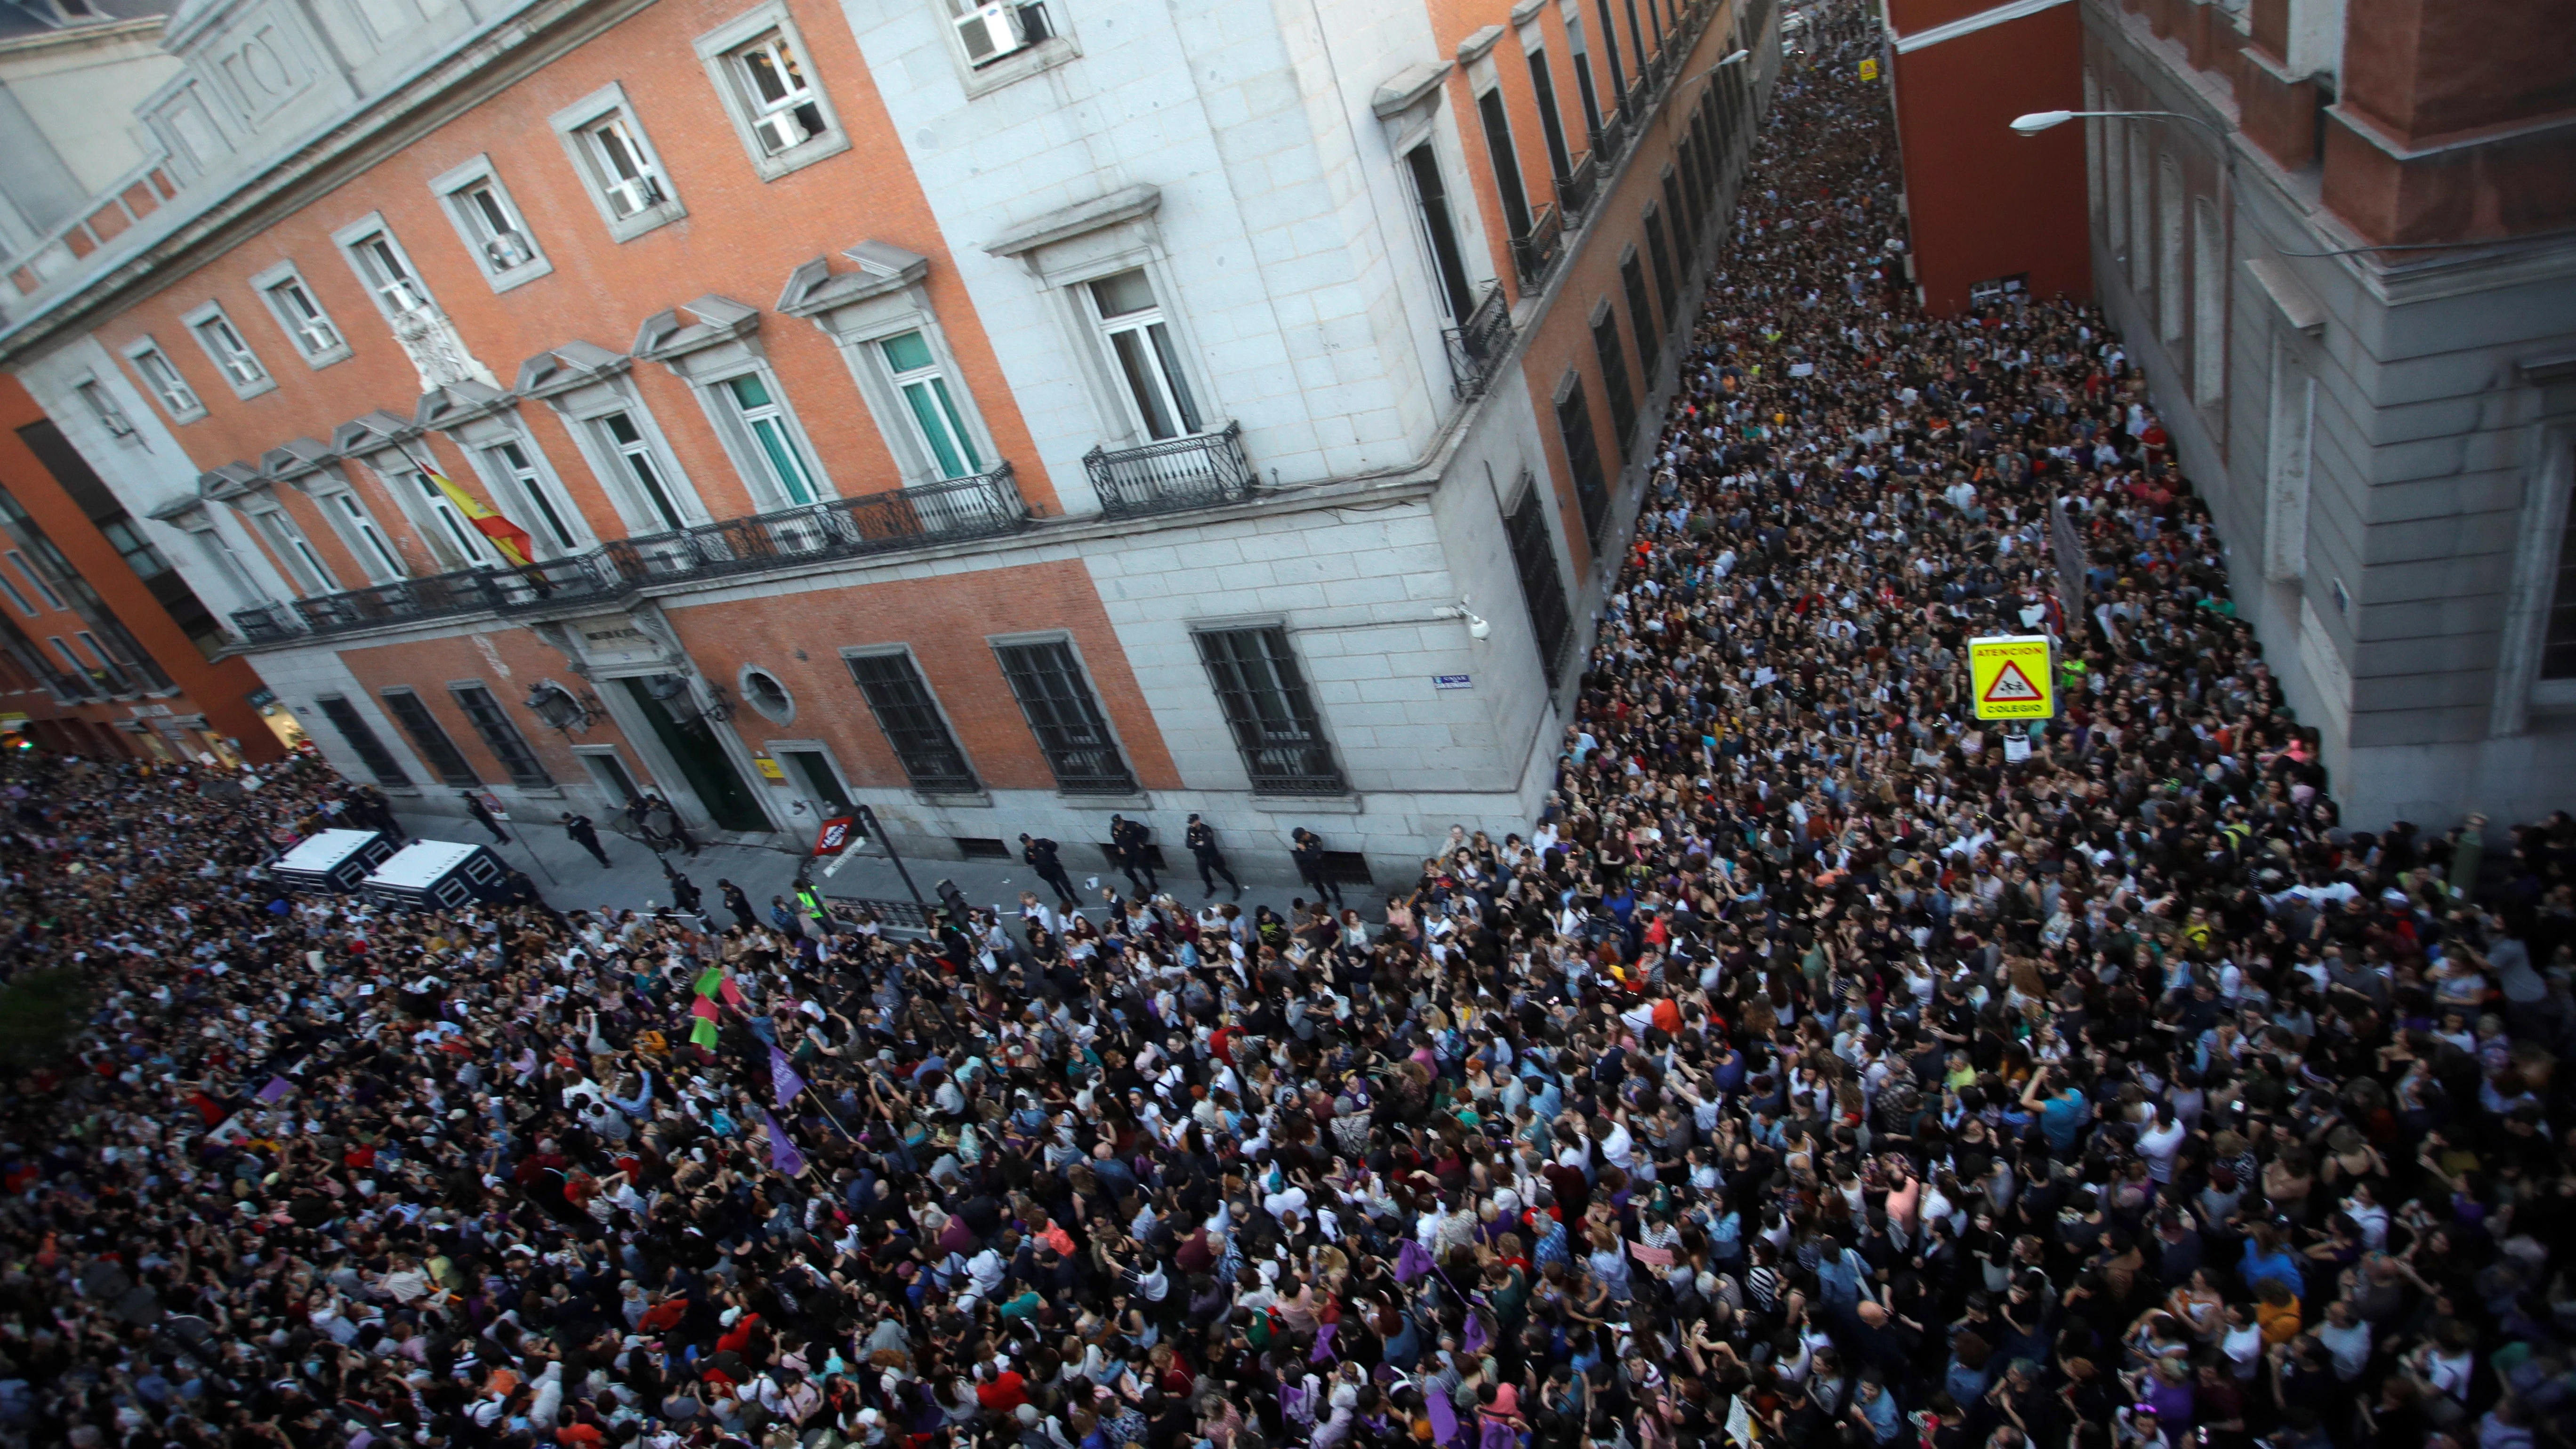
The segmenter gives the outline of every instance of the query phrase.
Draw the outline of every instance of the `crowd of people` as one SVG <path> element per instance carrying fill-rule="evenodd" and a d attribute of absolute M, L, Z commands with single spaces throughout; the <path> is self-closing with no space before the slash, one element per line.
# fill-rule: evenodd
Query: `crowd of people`
<path fill-rule="evenodd" d="M 2576 824 L 2351 830 L 2229 599 L 2218 544 L 2115 338 L 2080 305 L 2014 297 L 1958 321 L 1919 315 L 1903 281 L 1893 142 L 1881 92 L 1829 62 L 1780 81 L 1545 808 L 1526 834 L 1454 831 L 1383 912 L 1190 910 L 1146 891 L 1084 919 L 1042 901 L 919 941 L 782 905 L 769 919 L 556 911 L 535 899 L 416 914 L 281 890 L 261 862 L 322 824 L 389 821 L 382 800 L 307 758 L 256 771 L 23 759 L 0 766 L 0 959 L 13 987 L 77 972 L 93 1013 L 62 1060 L 10 1080 L 0 1119 L 0 1438 L 13 1445 L 354 1449 L 401 1444 L 917 1449 L 1719 1449 L 1721 1443 L 1977 1449 L 2526 1449 L 2568 1437 L 2576 1371 L 2565 1100 Z M 1976 723 L 1962 683 L 1969 637 L 2054 632 L 2063 708 L 2036 730 Z"/>

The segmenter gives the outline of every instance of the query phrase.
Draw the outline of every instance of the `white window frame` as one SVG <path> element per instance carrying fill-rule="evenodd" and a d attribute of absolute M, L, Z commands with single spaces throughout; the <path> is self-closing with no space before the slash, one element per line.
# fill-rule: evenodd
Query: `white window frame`
<path fill-rule="evenodd" d="M 1070 4 L 1051 0 L 1004 0 L 998 5 L 991 0 L 934 0 L 933 8 L 969 100 L 1078 57 L 1082 52 L 1068 24 Z M 967 17 L 995 9 L 1016 12 L 1039 11 L 1049 33 L 1043 39 L 1022 42 L 1015 48 L 977 60 L 970 48 L 966 33 Z M 1025 34 L 1024 16 L 1015 33 Z"/>
<path fill-rule="evenodd" d="M 340 592 L 340 586 L 319 553 L 285 507 L 273 505 L 266 508 L 246 510 L 263 542 L 278 555 L 292 584 L 306 596 Z"/>
<path fill-rule="evenodd" d="M 430 183 L 475 266 L 496 293 L 505 292 L 552 273 L 552 263 L 487 155 L 480 155 L 437 176 Z M 514 245 L 519 254 L 514 260 L 508 258 L 508 249 Z M 501 213 L 497 222 L 487 211 L 487 206 Z"/>
<path fill-rule="evenodd" d="M 1159 269 L 1140 260 L 1131 266 L 1113 267 L 1068 284 L 1094 339 L 1093 344 L 1109 379 L 1124 434 L 1140 443 L 1221 431 L 1216 411 L 1208 406 L 1208 392 L 1191 363 L 1191 350 L 1167 300 L 1170 290 Z M 1149 362 L 1177 430 L 1157 438 L 1120 356 L 1116 338 L 1127 331 L 1146 335 L 1142 356 Z M 1132 271 L 1142 274 L 1155 297 L 1152 307 L 1110 316 L 1102 310 L 1095 288 L 1098 284 Z M 1145 329 L 1159 326 L 1163 332 L 1159 347 Z M 1191 423 L 1187 414 L 1195 412 L 1198 421 Z"/>
<path fill-rule="evenodd" d="M 413 311 L 437 309 L 436 300 L 419 269 L 380 214 L 372 213 L 333 233 L 333 241 L 381 314 L 390 322 Z"/>
<path fill-rule="evenodd" d="M 146 393 L 152 397 L 174 424 L 185 424 L 204 418 L 208 413 L 200 395 L 178 370 L 170 354 L 147 334 L 119 349 L 140 380 Z M 155 362 L 160 372 L 156 377 Z"/>
<path fill-rule="evenodd" d="M 39 595 L 53 611 L 68 611 L 70 606 L 54 586 L 50 578 L 34 566 L 19 549 L 9 549 L 4 556 L 37 591 Z"/>
<path fill-rule="evenodd" d="M 312 285 L 292 262 L 282 262 L 250 278 L 250 286 L 258 294 L 294 350 L 315 371 L 353 356 L 345 330 L 331 317 Z M 286 294 L 290 289 L 312 308 L 312 316 L 306 318 Z"/>
<path fill-rule="evenodd" d="M 641 457 L 653 473 L 681 528 L 700 526 L 714 521 L 685 470 L 681 467 L 653 415 L 622 377 L 587 384 L 547 397 L 631 539 L 676 531 L 635 473 L 631 458 Z M 611 420 L 623 415 L 636 435 L 632 443 L 621 442 L 612 431 Z"/>
<path fill-rule="evenodd" d="M 238 399 L 246 400 L 274 390 L 278 383 L 219 302 L 209 301 L 183 314 L 180 320 Z"/>
<path fill-rule="evenodd" d="M 627 242 L 687 215 L 675 184 L 621 85 L 615 82 L 552 114 L 549 121 L 582 183 L 616 242 Z M 611 188 L 622 184 L 610 176 L 593 133 L 610 124 L 618 127 L 647 176 L 658 186 L 659 199 L 622 213 Z"/>
<path fill-rule="evenodd" d="M 925 318 L 913 324 L 883 330 L 859 343 L 886 393 L 887 405 L 898 418 L 898 426 L 891 430 L 916 456 L 899 458 L 908 482 L 978 476 L 997 467 L 999 460 L 978 411 L 935 322 Z M 911 388 L 945 383 L 939 394 L 947 405 L 950 429 L 967 450 L 967 471 L 952 475 L 942 472 L 936 444 L 920 420 L 911 398 Z M 919 335 L 932 360 L 922 367 L 899 371 L 885 350 L 886 344 L 906 335 Z"/>
<path fill-rule="evenodd" d="M 143 440 L 137 426 L 110 393 L 108 379 L 96 374 L 89 374 L 74 380 L 69 389 L 92 422 L 121 445 L 143 446 Z"/>
<path fill-rule="evenodd" d="M 850 149 L 852 143 L 820 81 L 810 48 L 805 44 L 784 1 L 771 0 L 698 37 L 693 45 L 757 173 L 767 182 Z M 770 102 L 758 95 L 745 56 L 772 46 L 798 69 L 805 86 L 802 102 Z M 815 108 L 822 128 L 807 138 L 774 148 L 764 130 L 775 119 L 808 105 Z"/>
<path fill-rule="evenodd" d="M 372 584 L 385 584 L 409 577 L 409 570 L 395 546 L 352 485 L 343 482 L 338 486 L 308 494 Z"/>
<path fill-rule="evenodd" d="M 789 403 L 776 372 L 764 363 L 748 367 L 735 367 L 693 383 L 722 434 L 759 513 L 773 512 L 832 501 L 839 494 L 822 471 L 815 449 Z M 764 424 L 779 437 L 794 463 L 804 470 L 808 498 L 798 499 L 764 443 Z M 762 405 L 744 405 L 736 395 L 733 384 L 748 379 L 757 381 L 769 400 Z"/>
<path fill-rule="evenodd" d="M 515 428 L 496 430 L 489 437 L 454 438 L 466 450 L 493 495 L 513 520 L 529 533 L 539 557 L 560 557 L 582 552 L 597 541 L 544 453 L 531 436 Z M 516 453 L 514 463 L 504 453 Z"/>

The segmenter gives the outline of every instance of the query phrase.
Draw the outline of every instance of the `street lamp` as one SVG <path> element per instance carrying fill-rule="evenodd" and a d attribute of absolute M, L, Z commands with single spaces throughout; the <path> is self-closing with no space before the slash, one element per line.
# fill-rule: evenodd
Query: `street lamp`
<path fill-rule="evenodd" d="M 1739 48 L 1690 79 L 1695 81 L 1714 74 L 1719 70 L 1744 62 L 1752 55 L 1749 49 Z"/>
<path fill-rule="evenodd" d="M 565 687 L 550 680 L 543 680 L 534 686 L 524 703 L 545 725 L 566 733 L 587 729 L 599 717 L 596 698 L 578 697 Z"/>
<path fill-rule="evenodd" d="M 2076 119 L 2130 119 L 2179 121 L 2201 128 L 2215 137 L 2222 164 L 2222 184 L 2226 193 L 2224 210 L 2232 223 L 2235 161 L 2235 150 L 2230 133 L 2223 127 L 2204 118 L 2180 112 L 2153 110 L 2050 110 L 2022 114 L 2009 123 L 2011 129 L 2022 136 L 2033 136 Z"/>
<path fill-rule="evenodd" d="M 650 695 L 662 704 L 676 723 L 686 724 L 695 719 L 728 720 L 732 708 L 721 685 L 707 680 L 704 685 L 708 700 L 703 706 L 699 704 L 685 675 L 663 675 L 660 681 L 648 686 Z"/>

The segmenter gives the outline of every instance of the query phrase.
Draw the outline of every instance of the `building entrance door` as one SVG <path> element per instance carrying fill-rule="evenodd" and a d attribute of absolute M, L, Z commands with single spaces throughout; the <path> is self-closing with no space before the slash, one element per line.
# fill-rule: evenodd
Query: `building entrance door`
<path fill-rule="evenodd" d="M 654 687 L 685 682 L 668 674 L 619 680 L 718 828 L 743 832 L 768 832 L 776 829 L 749 790 L 707 721 L 696 713 L 687 692 L 678 696 L 678 711 L 688 718 L 676 720 L 673 708 L 654 696 Z"/>

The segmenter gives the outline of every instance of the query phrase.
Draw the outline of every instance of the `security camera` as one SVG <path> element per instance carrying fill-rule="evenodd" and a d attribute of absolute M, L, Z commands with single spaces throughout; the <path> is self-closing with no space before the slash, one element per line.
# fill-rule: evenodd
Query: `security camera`
<path fill-rule="evenodd" d="M 1481 640 L 1488 638 L 1493 630 L 1489 621 L 1468 613 L 1469 631 L 1472 639 Z"/>

